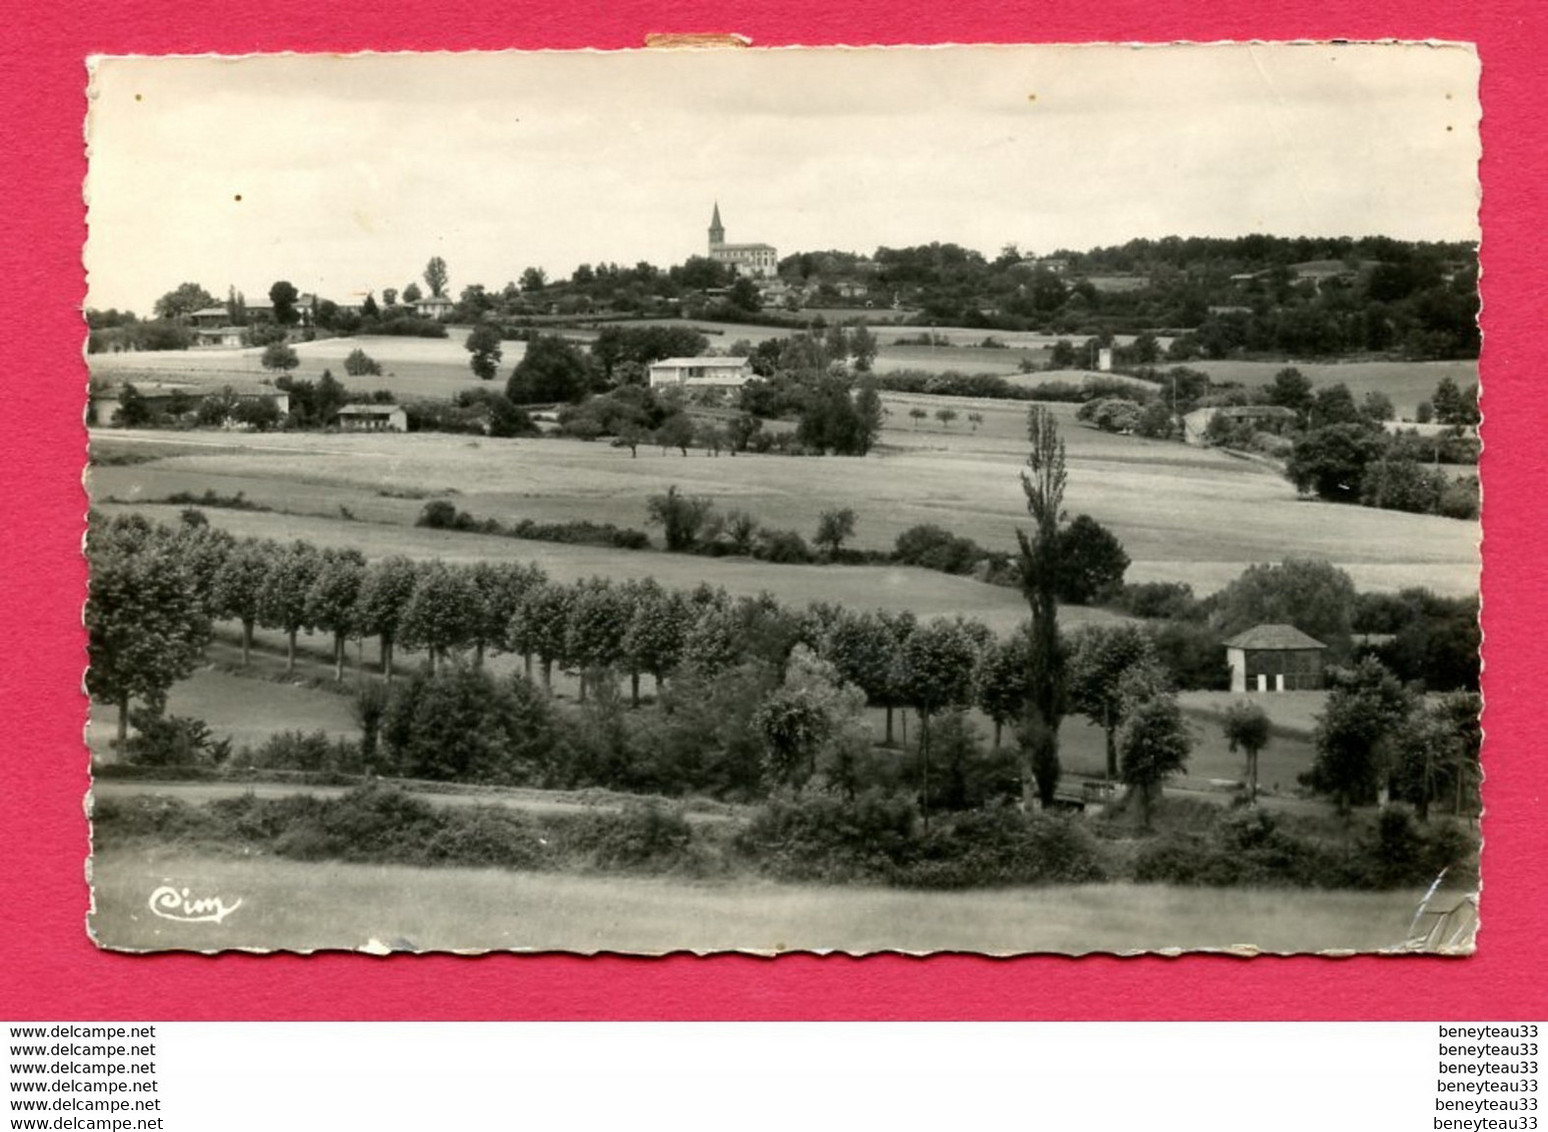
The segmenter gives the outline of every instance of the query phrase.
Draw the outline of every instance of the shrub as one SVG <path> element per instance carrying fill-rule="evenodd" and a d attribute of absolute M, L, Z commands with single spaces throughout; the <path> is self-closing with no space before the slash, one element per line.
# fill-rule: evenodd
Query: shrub
<path fill-rule="evenodd" d="M 202 507 L 259 512 L 270 512 L 272 508 L 246 499 L 244 492 L 240 491 L 230 495 L 222 495 L 211 489 L 207 489 L 202 495 L 197 496 L 189 492 L 183 491 L 170 494 L 163 501 L 170 504 L 188 504 Z"/>
<path fill-rule="evenodd" d="M 893 556 L 898 562 L 954 574 L 969 574 L 984 553 L 973 540 L 955 535 L 941 527 L 931 524 L 922 524 L 902 532 L 895 541 Z"/>
<path fill-rule="evenodd" d="M 136 732 L 128 740 L 126 754 L 130 762 L 143 766 L 204 766 L 224 762 L 230 754 L 231 742 L 229 738 L 217 740 L 203 721 L 196 718 L 160 715 L 143 708 L 131 710 L 130 720 Z"/>
<path fill-rule="evenodd" d="M 1124 585 L 1115 603 L 1119 609 L 1139 618 L 1190 621 L 1204 620 L 1205 615 L 1203 604 L 1194 596 L 1191 584 L 1175 582 L 1153 582 L 1149 583 L 1129 583 Z"/>
<path fill-rule="evenodd" d="M 1136 430 L 1142 416 L 1142 409 L 1135 401 L 1125 397 L 1108 397 L 1099 400 L 1087 401 L 1077 412 L 1077 418 L 1094 424 L 1101 430 L 1116 433 L 1127 433 Z"/>
<path fill-rule="evenodd" d="M 964 373 L 956 371 L 936 373 L 918 370 L 902 370 L 875 376 L 877 389 L 895 392 L 960 397 L 1028 400 L 1042 398 L 1035 396 L 1037 391 L 1025 389 L 997 375 Z"/>
<path fill-rule="evenodd" d="M 497 867 L 519 869 L 534 869 L 543 866 L 548 856 L 538 829 L 531 819 L 508 807 L 496 805 L 479 805 L 442 811 L 440 827 L 423 846 L 424 860 L 430 864 L 467 867 Z"/>
<path fill-rule="evenodd" d="M 1361 484 L 1360 502 L 1367 506 L 1423 514 L 1438 513 L 1442 497 L 1448 486 L 1447 476 L 1437 469 L 1423 465 L 1410 458 L 1389 456 L 1374 460 L 1366 466 Z"/>
<path fill-rule="evenodd" d="M 1177 435 L 1177 427 L 1172 412 L 1164 402 L 1159 400 L 1154 400 L 1144 407 L 1133 427 L 1133 431 L 1136 435 L 1156 439 L 1171 439 Z"/>
<path fill-rule="evenodd" d="M 758 870 L 776 879 L 833 882 L 886 880 L 892 873 L 896 862 L 908 857 L 915 842 L 915 829 L 920 817 L 915 803 L 906 796 L 870 790 L 849 801 L 826 795 L 776 797 L 756 812 L 747 826 L 736 835 L 735 847 L 752 859 Z"/>
<path fill-rule="evenodd" d="M 774 563 L 791 564 L 806 564 L 813 561 L 813 555 L 803 536 L 796 531 L 763 529 L 759 533 L 753 551 L 754 557 Z"/>
<path fill-rule="evenodd" d="M 1086 392 L 1080 384 L 1061 381 L 1042 382 L 1025 390 L 1026 399 L 1049 402 L 1082 402 L 1087 400 Z"/>
<path fill-rule="evenodd" d="M 647 513 L 649 523 L 663 526 L 667 550 L 680 552 L 690 550 L 697 542 L 701 530 L 713 514 L 713 502 L 706 497 L 682 495 L 675 485 L 670 485 L 666 493 L 650 496 L 647 500 Z"/>
<path fill-rule="evenodd" d="M 690 860 L 694 832 L 682 812 L 653 802 L 630 802 L 618 813 L 590 813 L 566 821 L 559 831 L 565 849 L 585 855 L 592 866 L 605 870 L 641 870 L 657 872 L 682 866 Z"/>
<path fill-rule="evenodd" d="M 935 888 L 963 888 L 1020 884 L 1087 883 L 1108 879 L 1099 848 L 1091 833 L 1077 821 L 1063 817 L 1024 815 L 1011 806 L 1001 805 L 959 814 L 934 826 L 921 842 L 919 858 L 896 872 L 893 882 L 908 887 Z"/>
<path fill-rule="evenodd" d="M 1480 483 L 1477 477 L 1466 477 L 1454 481 L 1447 485 L 1442 492 L 1438 504 L 1438 513 L 1447 517 L 1472 521 L 1478 519 L 1480 511 Z"/>
<path fill-rule="evenodd" d="M 489 422 L 490 410 L 480 404 L 457 404 L 450 402 L 425 400 L 409 402 L 404 407 L 409 431 L 440 432 L 467 435 L 484 435 L 491 431 Z"/>
<path fill-rule="evenodd" d="M 431 804 L 396 788 L 372 785 L 354 790 L 338 798 L 321 801 L 304 799 L 315 804 L 294 815 L 275 839 L 274 851 L 281 856 L 304 860 L 381 861 L 404 860 L 407 853 L 429 844 L 442 825 L 440 814 Z"/>
<path fill-rule="evenodd" d="M 1292 827 L 1289 820 L 1257 807 L 1245 807 L 1215 817 L 1206 829 L 1166 834 L 1143 845 L 1134 861 L 1134 878 L 1140 882 L 1206 886 L 1262 886 L 1376 889 L 1425 886 L 1444 869 L 1466 867 L 1476 856 L 1476 841 L 1456 826 L 1446 822 L 1420 828 L 1409 809 L 1397 804 L 1381 811 L 1355 842 L 1353 853 L 1343 839 L 1327 840 Z"/>
<path fill-rule="evenodd" d="M 117 844 L 132 838 L 150 838 L 173 843 L 215 836 L 219 831 L 208 810 L 163 795 L 145 794 L 117 798 L 107 797 L 95 799 L 92 811 L 92 832 L 94 845 Z"/>
<path fill-rule="evenodd" d="M 996 805 L 943 818 L 925 833 L 913 799 L 872 789 L 847 802 L 828 795 L 785 796 L 768 802 L 737 837 L 736 846 L 759 870 L 778 879 L 835 882 L 869 881 L 924 888 L 950 888 L 1027 883 L 1084 883 L 1107 878 L 1098 843 L 1078 822 L 1063 818 L 1024 815 L 1009 805 Z"/>
<path fill-rule="evenodd" d="M 361 333 L 395 336 L 435 338 L 445 338 L 449 335 L 446 326 L 433 319 L 424 318 L 407 314 L 373 322 L 369 320 L 362 323 Z"/>
<path fill-rule="evenodd" d="M 321 729 L 308 734 L 296 730 L 287 730 L 270 735 L 258 749 L 248 752 L 241 762 L 247 767 L 340 773 L 355 773 L 363 768 L 360 746 L 341 738 L 331 741 Z"/>
<path fill-rule="evenodd" d="M 1274 816 L 1259 808 L 1247 807 L 1218 818 L 1211 828 L 1203 832 L 1172 832 L 1142 846 L 1134 862 L 1134 877 L 1139 882 L 1218 887 L 1242 886 L 1335 888 L 1347 886 L 1351 879 L 1341 853 L 1311 838 L 1294 836 L 1281 829 Z"/>
<path fill-rule="evenodd" d="M 349 376 L 357 376 L 380 375 L 382 371 L 380 364 L 359 348 L 355 348 L 346 358 L 344 362 L 344 369 Z"/>
<path fill-rule="evenodd" d="M 432 500 L 424 505 L 415 526 L 433 529 L 457 529 L 460 513 L 454 504 L 446 500 Z"/>
<path fill-rule="evenodd" d="M 647 549 L 651 546 L 649 537 L 645 532 L 582 520 L 554 523 L 538 523 L 529 519 L 524 519 L 509 528 L 499 529 L 491 533 L 502 533 L 511 537 L 580 545 L 591 545 L 615 547 L 623 549 Z"/>
<path fill-rule="evenodd" d="M 1228 690 L 1230 686 L 1230 670 L 1218 634 L 1201 622 L 1163 621 L 1146 626 L 1159 661 L 1171 675 L 1172 682 L 1177 689 Z"/>
<path fill-rule="evenodd" d="M 432 500 L 424 505 L 416 523 L 419 527 L 465 531 L 514 538 L 582 545 L 590 545 L 628 549 L 647 549 L 650 545 L 649 537 L 641 531 L 581 520 L 552 523 L 540 523 L 530 519 L 523 519 L 508 527 L 493 518 L 480 519 L 457 508 L 448 500 Z"/>
<path fill-rule="evenodd" d="M 1477 842 L 1459 827 L 1445 821 L 1422 827 L 1416 820 L 1412 808 L 1402 804 L 1393 804 L 1383 809 L 1361 842 L 1363 870 L 1356 880 L 1360 887 L 1383 889 L 1427 886 L 1443 871 L 1471 864 L 1476 858 Z"/>

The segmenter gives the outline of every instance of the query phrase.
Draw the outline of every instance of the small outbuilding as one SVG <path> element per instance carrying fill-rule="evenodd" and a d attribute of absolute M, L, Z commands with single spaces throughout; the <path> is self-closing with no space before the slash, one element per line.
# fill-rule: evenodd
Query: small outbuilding
<path fill-rule="evenodd" d="M 345 431 L 384 431 L 407 432 L 407 416 L 402 406 L 394 404 L 347 404 L 340 409 L 338 415 L 338 426 Z"/>
<path fill-rule="evenodd" d="M 1323 685 L 1323 655 L 1328 646 L 1289 624 L 1263 624 L 1240 633 L 1225 642 L 1233 692 L 1319 690 Z"/>

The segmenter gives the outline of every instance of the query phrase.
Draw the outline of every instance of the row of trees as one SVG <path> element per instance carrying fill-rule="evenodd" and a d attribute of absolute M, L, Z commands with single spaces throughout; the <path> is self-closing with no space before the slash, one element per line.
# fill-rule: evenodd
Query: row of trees
<path fill-rule="evenodd" d="M 1380 238 L 1311 240 L 1257 236 L 1236 240 L 1166 238 L 1080 252 L 1063 250 L 1041 259 L 1008 244 L 994 259 L 950 243 L 878 249 L 870 258 L 842 252 L 799 253 L 782 260 L 779 273 L 786 282 L 836 302 L 838 283 L 866 288 L 856 305 L 905 303 L 920 310 L 919 322 L 1072 333 L 1185 329 L 1172 346 L 1172 360 L 1272 352 L 1322 356 L 1351 351 L 1400 351 L 1411 357 L 1476 357 L 1478 348 L 1476 247 L 1464 244 L 1419 244 Z M 500 288 L 469 284 L 454 300 L 449 316 L 456 322 L 510 322 L 552 313 L 574 316 L 682 311 L 731 318 L 755 315 L 761 304 L 757 286 L 720 263 L 698 256 L 664 270 L 653 265 L 580 264 L 567 279 L 553 279 L 531 266 Z M 417 282 L 368 297 L 359 315 L 326 301 L 317 303 L 317 323 L 346 333 L 406 311 L 424 295 Z M 180 313 L 217 303 L 202 287 L 187 283 L 157 301 L 157 312 L 172 326 Z M 431 295 L 451 298 L 446 263 L 433 256 L 422 275 Z M 1301 279 L 1294 265 L 1337 260 L 1343 270 Z M 96 324 L 124 324 L 125 312 L 89 312 Z M 1124 287 L 1105 287 L 1102 276 L 1125 275 Z M 240 296 L 232 292 L 233 320 L 240 324 Z M 283 306 L 270 292 L 276 316 Z"/>
<path fill-rule="evenodd" d="M 1033 646 L 1026 631 L 1001 642 L 981 623 L 960 619 L 920 624 L 912 616 L 854 612 L 819 604 L 797 613 L 767 597 L 732 599 L 723 590 L 667 591 L 652 581 L 555 583 L 531 565 L 481 563 L 465 567 L 390 558 L 368 565 L 357 552 L 235 538 L 194 521 L 171 531 L 132 516 L 92 522 L 89 545 L 93 582 L 87 617 L 92 642 L 90 690 L 120 706 L 120 739 L 125 737 L 131 697 L 159 715 L 171 684 L 192 672 L 216 619 L 233 619 L 241 625 L 244 666 L 257 625 L 280 630 L 287 638 L 287 671 L 293 671 L 300 631 L 331 634 L 336 678 L 343 679 L 347 640 L 376 636 L 383 674 L 391 682 L 397 648 L 421 649 L 432 678 L 460 653 L 477 669 L 491 651 L 521 654 L 526 672 L 550 691 L 555 667 L 577 675 L 581 699 L 627 675 L 638 706 L 641 675 L 651 675 L 659 689 L 681 671 L 707 681 L 752 661 L 784 675 L 799 645 L 810 651 L 803 679 L 782 681 L 762 714 L 770 753 L 787 782 L 810 773 L 832 742 L 853 747 L 854 711 L 835 716 L 835 704 L 873 703 L 887 711 L 886 744 L 892 745 L 894 709 L 912 706 L 920 717 L 921 792 L 930 795 L 931 722 L 943 714 L 979 706 L 994 720 L 996 750 L 1005 725 L 1022 725 L 1028 698 L 1026 673 Z M 1075 706 L 1116 731 L 1120 721 L 1111 706 L 1077 689 Z M 1077 658 L 1115 647 L 1107 636 L 1127 630 L 1089 630 L 1076 639 Z M 832 680 L 816 680 L 811 664 L 831 665 Z M 1088 680 L 1083 659 L 1075 667 L 1077 683 Z"/>
<path fill-rule="evenodd" d="M 477 669 L 489 651 L 518 652 L 548 691 L 555 666 L 577 674 L 581 695 L 613 696 L 619 675 L 630 677 L 631 702 L 638 704 L 641 674 L 652 674 L 658 687 L 683 678 L 701 689 L 750 664 L 773 677 L 760 683 L 757 724 L 773 780 L 800 786 L 815 776 L 836 788 L 852 788 L 864 730 L 855 706 L 868 703 L 886 710 L 885 744 L 893 745 L 895 709 L 911 706 L 919 715 L 919 794 L 948 803 L 966 798 L 963 745 L 952 731 L 937 767 L 935 722 L 976 707 L 993 721 L 995 752 L 1007 727 L 1016 732 L 1015 761 L 1048 800 L 1058 780 L 1057 723 L 1067 711 L 1084 715 L 1105 731 L 1110 776 L 1131 784 L 1145 809 L 1162 778 L 1183 768 L 1191 741 L 1151 634 L 1136 625 L 1090 627 L 1054 642 L 1057 676 L 1050 678 L 1035 620 L 1008 638 L 998 639 L 981 623 L 960 619 L 919 624 L 913 617 L 816 605 L 797 613 L 766 597 L 733 599 L 719 590 L 668 591 L 653 582 L 555 584 L 532 566 L 483 563 L 468 568 L 390 558 L 368 566 L 355 553 L 232 539 L 195 523 L 172 532 L 130 517 L 92 526 L 91 675 L 92 695 L 119 703 L 122 740 L 131 696 L 159 714 L 170 684 L 192 672 L 215 618 L 229 617 L 243 624 L 244 661 L 255 623 L 285 631 L 291 664 L 299 629 L 332 633 L 337 677 L 342 678 L 346 639 L 376 635 L 389 682 L 397 646 L 423 649 L 427 677 L 452 676 L 459 652 Z M 1470 790 L 1476 754 L 1476 695 L 1453 696 L 1427 707 L 1374 660 L 1365 660 L 1348 676 L 1339 675 L 1318 735 L 1319 760 L 1312 784 L 1347 804 L 1368 802 L 1383 788 L 1420 806 Z M 1248 781 L 1269 733 L 1260 712 L 1245 707 L 1226 720 L 1227 736 L 1246 753 Z"/>

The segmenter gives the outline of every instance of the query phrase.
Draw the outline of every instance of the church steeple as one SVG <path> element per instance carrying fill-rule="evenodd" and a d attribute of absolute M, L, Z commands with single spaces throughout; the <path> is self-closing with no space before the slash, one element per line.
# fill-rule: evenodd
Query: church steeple
<path fill-rule="evenodd" d="M 712 249 L 723 244 L 725 234 L 718 208 L 718 200 L 714 206 L 712 218 L 708 233 L 710 246 Z"/>

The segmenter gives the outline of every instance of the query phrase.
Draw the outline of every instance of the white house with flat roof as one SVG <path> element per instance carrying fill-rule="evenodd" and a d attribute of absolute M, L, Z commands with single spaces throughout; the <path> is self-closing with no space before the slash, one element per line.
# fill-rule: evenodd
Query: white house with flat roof
<path fill-rule="evenodd" d="M 750 362 L 746 357 L 670 357 L 653 363 L 649 366 L 649 384 L 652 389 L 675 386 L 690 389 L 713 389 L 730 390 L 739 389 L 754 377 Z"/>

